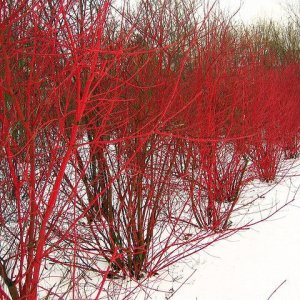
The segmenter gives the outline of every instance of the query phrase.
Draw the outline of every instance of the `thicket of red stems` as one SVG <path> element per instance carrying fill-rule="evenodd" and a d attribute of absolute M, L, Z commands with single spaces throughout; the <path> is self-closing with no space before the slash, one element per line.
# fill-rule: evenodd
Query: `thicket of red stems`
<path fill-rule="evenodd" d="M 76 238 L 77 222 L 82 216 L 77 210 L 73 200 L 76 195 L 77 185 L 66 195 L 65 176 L 72 171 L 69 165 L 76 155 L 76 150 L 82 141 L 81 137 L 85 134 L 84 123 L 96 121 L 91 118 L 87 120 L 92 102 L 94 111 L 99 110 L 103 116 L 100 127 L 103 136 L 108 125 L 110 112 L 117 96 L 117 80 L 107 74 L 108 70 L 115 65 L 123 54 L 123 45 L 118 39 L 113 43 L 108 39 L 106 22 L 110 7 L 110 1 L 104 1 L 97 7 L 83 9 L 81 1 L 63 2 L 31 1 L 1 2 L 1 177 L 1 277 L 5 287 L 1 288 L 2 297 L 16 299 L 36 299 L 41 296 L 57 297 L 57 287 L 60 280 L 66 277 L 70 280 L 66 289 L 74 299 L 80 270 L 77 265 L 81 266 L 77 248 L 80 242 Z M 64 245 L 63 241 L 75 232 L 75 238 L 67 247 L 64 258 L 60 259 L 60 250 Z M 48 259 L 56 264 L 57 268 L 47 266 Z M 51 276 L 54 282 L 46 283 L 45 276 Z M 107 277 L 108 267 L 103 272 L 103 278 Z M 103 288 L 100 284 L 99 291 Z M 55 274 L 61 277 L 57 279 Z"/>
<path fill-rule="evenodd" d="M 299 59 L 292 50 L 285 50 L 286 41 L 273 39 L 260 43 L 265 32 L 263 28 L 253 32 L 234 27 L 220 14 L 215 15 L 210 11 L 200 18 L 195 1 L 180 3 L 170 0 L 141 1 L 136 12 L 124 4 L 123 9 L 115 9 L 110 1 L 23 1 L 16 2 L 2 1 L 0 11 L 0 102 L 1 157 L 0 166 L 0 294 L 3 299 L 76 298 L 101 298 L 107 287 L 107 280 L 114 281 L 127 277 L 137 281 L 159 274 L 171 264 L 239 229 L 231 220 L 245 184 L 256 178 L 269 182 L 274 180 L 282 158 L 295 158 L 299 153 Z M 132 291 L 125 289 L 123 296 Z"/>
<path fill-rule="evenodd" d="M 256 69 L 256 77 L 248 88 L 251 89 L 252 97 L 247 106 L 247 119 L 249 128 L 252 133 L 250 137 L 245 144 L 247 156 L 251 159 L 254 176 L 263 181 L 270 182 L 274 181 L 283 155 L 287 158 L 296 158 L 299 150 L 298 146 L 299 122 L 296 117 L 299 113 L 297 91 L 298 87 L 296 83 L 291 90 L 290 85 L 298 81 L 299 67 L 291 65 L 292 66 L 282 66 L 279 68 L 262 68 Z"/>

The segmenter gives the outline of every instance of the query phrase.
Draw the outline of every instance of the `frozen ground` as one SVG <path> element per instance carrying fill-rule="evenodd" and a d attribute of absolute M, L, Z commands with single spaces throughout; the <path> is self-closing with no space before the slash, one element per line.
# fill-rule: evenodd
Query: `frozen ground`
<path fill-rule="evenodd" d="M 157 300 L 169 299 L 178 300 L 300 300 L 300 294 L 300 192 L 298 192 L 300 185 L 300 160 L 295 161 L 286 161 L 281 175 L 293 164 L 286 177 L 282 181 L 279 174 L 277 184 L 270 186 L 256 183 L 248 189 L 247 195 L 262 195 L 266 190 L 271 189 L 266 195 L 259 198 L 253 206 L 250 218 L 257 220 L 266 215 L 269 210 L 261 211 L 269 205 L 275 209 L 285 205 L 287 201 L 294 199 L 292 203 L 284 207 L 277 213 L 264 222 L 254 225 L 251 229 L 238 233 L 226 240 L 220 241 L 198 254 L 193 256 L 176 268 L 172 275 L 173 281 L 166 282 L 162 285 L 167 292 L 161 293 L 153 293 L 151 298 Z M 181 287 L 179 286 L 189 277 L 190 277 Z"/>
<path fill-rule="evenodd" d="M 138 293 L 126 296 L 126 300 L 140 300 L 144 299 L 163 300 L 286 300 L 300 300 L 300 286 L 299 282 L 300 276 L 300 159 L 296 160 L 285 161 L 274 184 L 264 184 L 257 181 L 248 186 L 241 196 L 242 203 L 254 201 L 252 206 L 247 211 L 246 218 L 240 211 L 232 220 L 235 224 L 239 219 L 241 223 L 255 222 L 268 217 L 265 221 L 254 225 L 249 229 L 237 233 L 225 240 L 220 241 L 179 263 L 160 275 L 165 278 L 162 282 L 158 279 L 144 284 L 154 290 L 140 288 Z M 101 299 L 124 300 L 122 293 L 117 298 L 105 293 L 101 295 Z M 128 281 L 121 280 L 122 285 L 136 286 Z M 279 209 L 278 213 L 272 214 Z"/>

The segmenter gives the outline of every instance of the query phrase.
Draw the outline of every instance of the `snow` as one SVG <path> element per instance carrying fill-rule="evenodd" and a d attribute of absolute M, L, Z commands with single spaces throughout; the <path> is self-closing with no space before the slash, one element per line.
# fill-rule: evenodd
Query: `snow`
<path fill-rule="evenodd" d="M 163 293 L 154 293 L 151 298 L 157 300 L 167 299 L 178 300 L 268 300 L 295 300 L 300 299 L 300 287 L 299 283 L 300 273 L 300 205 L 300 175 L 299 161 L 287 161 L 284 166 L 289 168 L 288 175 L 283 178 L 287 170 L 283 168 L 274 185 L 269 187 L 270 191 L 263 198 L 259 198 L 264 207 L 272 207 L 271 212 L 283 206 L 281 210 L 265 221 L 252 226 L 251 229 L 240 232 L 225 240 L 220 241 L 205 250 L 191 257 L 179 266 L 175 267 L 173 275 L 174 283 L 166 282 L 161 285 L 167 291 Z M 257 202 L 252 208 L 251 218 L 257 220 L 266 215 L 267 210 L 259 211 Z M 261 194 L 262 190 L 268 187 L 256 183 L 249 188 L 255 194 Z M 292 199 L 291 203 L 285 206 Z M 176 282 L 178 278 L 181 282 Z"/>
<path fill-rule="evenodd" d="M 146 299 L 145 295 L 150 295 L 147 299 L 160 300 L 284 300 L 300 300 L 300 287 L 299 282 L 300 272 L 300 159 L 284 161 L 274 184 L 262 183 L 255 179 L 241 195 L 241 203 L 252 203 L 250 208 L 239 210 L 233 220 L 239 224 L 253 222 L 266 218 L 268 219 L 254 225 L 249 229 L 241 231 L 224 240 L 219 241 L 169 268 L 163 274 L 159 272 L 160 276 L 143 283 L 143 287 L 124 298 L 121 293 L 119 299 Z M 136 283 L 128 281 L 124 282 L 121 280 L 120 284 L 134 291 Z M 108 299 L 104 292 L 99 299 Z M 150 290 L 144 288 L 147 284 Z M 52 278 L 51 284 L 56 279 Z M 61 279 L 61 274 L 57 275 Z"/>

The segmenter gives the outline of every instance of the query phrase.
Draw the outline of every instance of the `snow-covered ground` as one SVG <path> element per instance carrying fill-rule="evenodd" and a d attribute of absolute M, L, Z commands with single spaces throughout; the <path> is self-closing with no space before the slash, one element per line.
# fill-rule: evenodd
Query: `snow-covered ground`
<path fill-rule="evenodd" d="M 171 267 L 164 272 L 160 272 L 158 279 L 151 278 L 148 283 L 143 282 L 145 289 L 137 289 L 134 294 L 124 296 L 120 294 L 114 298 L 110 293 L 102 293 L 100 299 L 137 300 L 143 299 L 164 300 L 281 300 L 300 300 L 300 159 L 284 161 L 274 184 L 268 184 L 257 181 L 251 183 L 244 191 L 241 196 L 241 203 L 253 203 L 247 210 L 237 212 L 236 216 L 232 218 L 233 224 L 255 222 L 265 218 L 267 219 L 233 235 L 229 238 L 217 242 Z M 134 288 L 135 284 L 129 281 L 120 280 L 121 285 Z M 119 287 L 115 286 L 116 292 Z"/>
<path fill-rule="evenodd" d="M 166 292 L 160 293 L 156 292 L 152 294 L 151 299 L 160 300 L 164 299 L 183 300 L 300 300 L 300 294 L 300 192 L 298 192 L 300 185 L 300 160 L 295 161 L 286 161 L 276 183 L 272 187 L 257 182 L 250 186 L 244 197 L 251 195 L 261 195 L 266 189 L 271 189 L 265 196 L 261 196 L 255 203 L 251 210 L 250 218 L 257 220 L 269 213 L 268 211 L 260 208 L 273 207 L 273 211 L 280 207 L 284 206 L 281 210 L 264 222 L 256 224 L 249 229 L 238 233 L 225 240 L 220 241 L 205 250 L 191 257 L 181 264 L 176 266 L 172 273 L 173 281 L 164 282 L 161 286 Z M 292 164 L 292 167 L 285 178 L 281 177 Z M 290 204 L 283 206 L 292 200 Z"/>

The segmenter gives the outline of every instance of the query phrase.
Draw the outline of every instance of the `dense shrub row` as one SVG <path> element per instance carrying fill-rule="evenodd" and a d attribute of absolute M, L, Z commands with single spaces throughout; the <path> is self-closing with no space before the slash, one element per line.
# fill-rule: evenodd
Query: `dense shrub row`
<path fill-rule="evenodd" d="M 121 277 L 138 281 L 155 276 L 177 261 L 240 229 L 231 219 L 243 189 L 253 178 L 272 183 L 283 158 L 295 158 L 299 153 L 300 104 L 299 58 L 300 34 L 292 24 L 282 27 L 272 23 L 246 27 L 234 25 L 213 7 L 207 8 L 194 1 L 158 0 L 141 0 L 134 10 L 128 1 L 119 9 L 111 1 L 73 0 L 23 0 L 19 1 L 0 1 L 0 240 L 0 296 L 4 299 L 100 299 L 107 289 L 112 298 L 111 282 L 119 285 Z M 123 289 L 123 299 L 131 293 L 131 289 Z"/>

